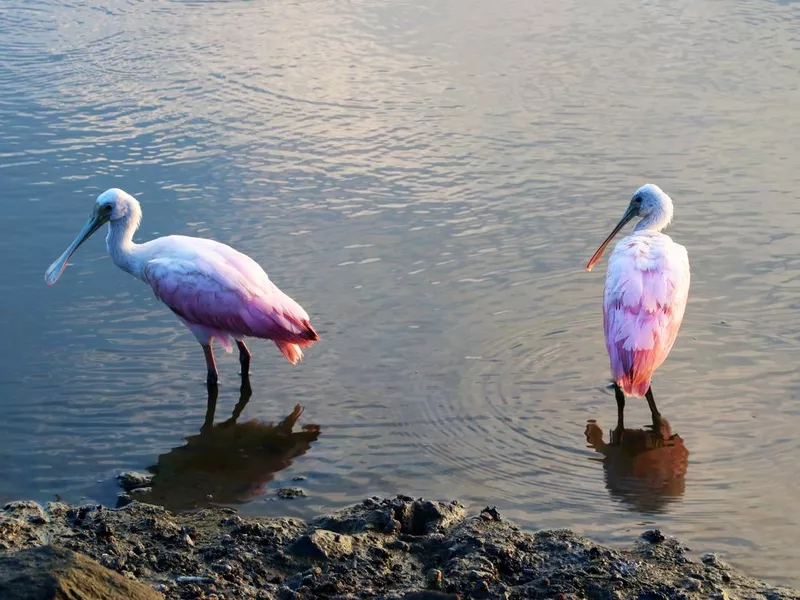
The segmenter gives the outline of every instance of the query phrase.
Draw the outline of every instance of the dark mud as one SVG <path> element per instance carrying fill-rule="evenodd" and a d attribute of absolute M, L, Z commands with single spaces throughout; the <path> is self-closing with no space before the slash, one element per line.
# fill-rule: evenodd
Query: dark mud
<path fill-rule="evenodd" d="M 204 509 L 190 513 L 172 514 L 164 508 L 135 501 L 120 509 L 51 503 L 44 507 L 32 502 L 9 503 L 0 514 L 0 543 L 7 558 L 22 550 L 44 546 L 67 549 L 95 559 L 99 564 L 129 580 L 144 583 L 169 599 L 344 599 L 367 598 L 422 600 L 465 598 L 488 599 L 544 598 L 605 600 L 623 598 L 642 600 L 677 599 L 800 599 L 798 591 L 775 587 L 747 576 L 709 554 L 698 561 L 688 558 L 686 546 L 655 531 L 644 533 L 640 542 L 628 550 L 609 549 L 566 530 L 525 533 L 490 507 L 475 516 L 467 516 L 459 502 L 441 503 L 400 496 L 393 499 L 370 498 L 342 511 L 307 522 L 284 518 L 242 518 L 229 509 Z"/>

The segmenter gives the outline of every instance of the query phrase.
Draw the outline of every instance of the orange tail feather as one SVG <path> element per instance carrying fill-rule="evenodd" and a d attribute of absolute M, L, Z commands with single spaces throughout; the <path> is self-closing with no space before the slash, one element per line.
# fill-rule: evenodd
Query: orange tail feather
<path fill-rule="evenodd" d="M 303 352 L 297 344 L 281 341 L 275 341 L 275 343 L 284 356 L 293 364 L 295 364 L 303 359 Z"/>

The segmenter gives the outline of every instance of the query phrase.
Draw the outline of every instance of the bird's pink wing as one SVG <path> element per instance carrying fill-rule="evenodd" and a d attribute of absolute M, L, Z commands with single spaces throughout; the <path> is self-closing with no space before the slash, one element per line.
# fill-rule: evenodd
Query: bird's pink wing
<path fill-rule="evenodd" d="M 305 346 L 319 338 L 309 323 L 308 315 L 299 305 L 270 282 L 268 286 L 261 282 L 252 283 L 245 278 L 240 271 L 221 258 L 213 255 L 196 256 L 191 259 L 171 258 L 157 258 L 149 261 L 144 268 L 145 279 L 150 285 L 155 295 L 188 323 L 201 325 L 240 337 L 251 336 Z"/>
<path fill-rule="evenodd" d="M 653 373 L 666 359 L 677 337 L 687 302 L 690 279 L 688 256 L 685 249 L 662 234 L 637 234 L 623 239 L 616 247 L 609 260 L 604 299 L 604 330 L 614 379 L 628 395 L 643 397 L 649 387 Z"/>

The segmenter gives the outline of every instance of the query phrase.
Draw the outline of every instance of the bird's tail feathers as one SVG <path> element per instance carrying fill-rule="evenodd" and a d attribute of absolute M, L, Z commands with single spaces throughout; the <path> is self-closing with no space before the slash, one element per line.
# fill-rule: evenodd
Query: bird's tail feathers
<path fill-rule="evenodd" d="M 277 341 L 276 339 L 275 343 L 284 356 L 293 364 L 295 364 L 303 359 L 303 352 L 298 344 L 282 341 Z"/>
<path fill-rule="evenodd" d="M 302 320 L 302 324 L 305 330 L 306 335 L 308 340 L 312 342 L 319 341 L 320 337 L 316 331 L 311 324 L 309 320 Z"/>
<path fill-rule="evenodd" d="M 644 397 L 651 384 L 651 380 L 649 376 L 643 377 L 636 377 L 634 374 L 625 376 L 620 380 L 616 382 L 627 396 L 642 398 Z"/>

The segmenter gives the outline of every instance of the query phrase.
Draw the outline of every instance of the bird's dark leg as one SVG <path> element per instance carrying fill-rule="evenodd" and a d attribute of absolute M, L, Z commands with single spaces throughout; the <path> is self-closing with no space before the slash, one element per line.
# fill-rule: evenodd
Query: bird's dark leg
<path fill-rule="evenodd" d="M 612 435 L 612 443 L 621 443 L 624 429 L 624 417 L 625 395 L 621 388 L 615 383 L 614 387 L 618 410 L 618 417 L 617 426 Z"/>
<path fill-rule="evenodd" d="M 218 386 L 218 374 L 212 347 L 209 343 L 202 345 L 206 361 L 208 374 L 207 377 L 207 386 Z"/>
<path fill-rule="evenodd" d="M 219 424 L 218 427 L 223 428 L 235 425 L 237 420 L 248 403 L 252 395 L 252 390 L 248 375 L 243 375 L 241 379 L 240 395 L 239 400 L 235 406 L 230 418 Z"/>
<path fill-rule="evenodd" d="M 241 414 L 248 403 L 252 395 L 252 390 L 248 375 L 242 375 L 240 391 L 240 397 L 235 407 L 231 419 L 234 423 Z"/>
<path fill-rule="evenodd" d="M 236 340 L 237 347 L 239 350 L 239 359 L 241 367 L 241 373 L 244 382 L 244 378 L 248 377 L 250 364 L 251 354 L 248 348 L 243 340 Z"/>
<path fill-rule="evenodd" d="M 656 406 L 652 390 L 652 386 L 650 386 L 646 393 L 646 398 L 651 411 L 653 427 L 658 434 L 661 426 L 661 415 Z"/>
<path fill-rule="evenodd" d="M 219 389 L 217 385 L 209 385 L 208 390 L 207 409 L 203 425 L 201 428 L 201 433 L 207 432 L 213 428 L 213 424 L 217 400 L 218 399 Z"/>

